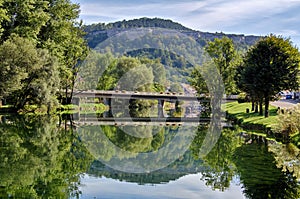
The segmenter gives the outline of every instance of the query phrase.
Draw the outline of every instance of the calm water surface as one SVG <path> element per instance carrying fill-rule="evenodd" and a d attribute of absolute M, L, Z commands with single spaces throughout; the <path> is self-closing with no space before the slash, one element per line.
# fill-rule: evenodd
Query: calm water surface
<path fill-rule="evenodd" d="M 39 116 L 1 116 L 0 127 L 0 198 L 175 198 L 292 198 L 299 198 L 299 176 L 299 150 L 292 145 L 281 145 L 273 141 L 268 141 L 261 137 L 247 135 L 238 130 L 223 129 L 217 142 L 206 156 L 200 156 L 199 152 L 208 133 L 208 125 L 192 126 L 174 126 L 126 124 L 119 126 L 109 124 L 91 123 L 87 122 L 79 124 L 73 121 L 63 119 L 57 116 L 53 117 Z"/>

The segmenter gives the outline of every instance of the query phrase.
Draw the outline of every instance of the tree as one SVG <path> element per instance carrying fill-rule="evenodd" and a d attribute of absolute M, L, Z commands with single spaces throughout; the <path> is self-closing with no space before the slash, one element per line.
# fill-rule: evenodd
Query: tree
<path fill-rule="evenodd" d="M 22 38 L 16 35 L 12 35 L 4 44 L 0 46 L 0 97 L 4 98 L 9 97 L 15 108 L 22 109 L 26 103 L 35 104 L 40 106 L 45 105 L 50 109 L 56 102 L 55 94 L 57 91 L 59 84 L 59 75 L 57 70 L 58 64 L 56 58 L 50 55 L 47 50 L 34 48 L 36 47 L 30 40 Z"/>
<path fill-rule="evenodd" d="M 191 74 L 191 79 L 190 77 L 189 81 L 191 84 L 196 90 L 198 94 L 207 93 L 209 93 L 209 90 L 207 86 L 206 82 L 204 78 L 208 77 L 207 76 L 207 75 L 211 75 L 210 70 L 213 66 L 213 63 L 209 62 L 207 62 L 202 65 L 204 66 L 196 66 L 193 70 Z M 204 76 L 206 77 L 203 77 Z"/>
<path fill-rule="evenodd" d="M 160 63 L 158 59 L 153 60 L 146 58 L 141 58 L 140 60 L 142 64 L 146 64 L 146 65 L 148 68 L 152 68 L 152 70 L 154 78 L 153 83 L 154 83 L 155 91 L 164 91 L 167 79 L 166 81 L 166 71 L 163 65 L 163 64 Z"/>
<path fill-rule="evenodd" d="M 170 91 L 173 92 L 183 92 L 183 88 L 182 87 L 179 83 L 175 82 L 177 83 L 172 83 L 170 86 Z"/>
<path fill-rule="evenodd" d="M 49 6 L 48 11 L 51 18 L 47 21 L 46 25 L 42 28 L 39 35 L 41 47 L 49 49 L 51 53 L 58 57 L 61 65 L 60 70 L 59 68 L 61 79 L 61 89 L 65 89 L 65 93 L 66 103 L 70 103 L 73 93 L 75 83 L 79 68 L 78 62 L 82 61 L 87 55 L 88 51 L 87 45 L 83 37 L 84 33 L 81 22 L 77 21 L 80 12 L 78 4 L 74 4 L 69 0 L 49 0 Z M 69 89 L 72 91 L 68 94 Z"/>
<path fill-rule="evenodd" d="M 113 56 L 110 54 L 102 54 L 95 51 L 90 51 L 90 52 L 86 59 L 81 64 L 79 68 L 79 73 L 77 77 L 76 88 L 82 90 L 92 90 L 97 88 L 98 83 L 99 79 L 103 74 L 104 72 L 114 60 Z"/>
<path fill-rule="evenodd" d="M 28 76 L 25 69 L 30 67 L 30 62 L 35 62 L 30 58 L 35 57 L 36 59 L 36 53 L 32 47 L 32 45 L 28 40 L 17 39 L 17 41 L 12 41 L 8 40 L 8 41 L 1 45 L 0 50 L 0 100 L 4 99 L 8 96 L 13 92 L 20 89 L 22 86 L 22 80 Z M 26 54 L 27 56 L 22 57 L 22 54 Z"/>
<path fill-rule="evenodd" d="M 3 6 L 5 9 L 6 18 L 2 22 L 3 33 L 1 39 L 2 42 L 8 39 L 11 34 L 17 34 L 23 37 L 29 38 L 37 42 L 39 34 L 43 26 L 45 26 L 47 22 L 51 16 L 47 11 L 48 7 L 47 1 L 39 0 L 3 0 Z"/>
<path fill-rule="evenodd" d="M 246 67 L 244 66 L 246 65 L 242 64 L 237 67 L 237 69 L 235 79 L 236 79 L 237 85 L 238 88 L 243 91 L 249 96 L 252 103 L 252 111 L 256 111 L 254 112 L 257 113 L 259 112 L 260 115 L 263 115 L 263 96 L 258 90 L 257 85 L 253 83 L 254 80 L 257 75 L 255 69 L 250 67 Z"/>
<path fill-rule="evenodd" d="M 121 57 L 121 58 L 113 60 L 106 69 L 100 78 L 99 77 L 98 89 L 105 90 L 121 89 L 135 91 L 133 90 L 146 91 L 152 91 L 152 85 L 154 80 L 153 69 L 153 63 L 152 65 L 149 59 L 148 63 L 144 58 L 141 62 L 138 58 L 125 57 Z"/>
<path fill-rule="evenodd" d="M 261 107 L 262 109 L 262 100 L 264 100 L 265 108 L 265 117 L 269 117 L 269 102 L 279 91 L 290 89 L 299 89 L 299 71 L 300 55 L 298 49 L 292 45 L 291 41 L 278 36 L 271 35 L 262 39 L 252 48 L 248 51 L 244 59 L 244 67 L 242 71 L 242 83 L 244 87 L 244 91 L 255 97 L 259 96 Z"/>
<path fill-rule="evenodd" d="M 216 67 L 217 67 L 222 78 L 225 86 L 225 92 L 228 94 L 235 92 L 235 83 L 234 79 L 235 69 L 237 65 L 238 57 L 237 53 L 234 46 L 233 41 L 227 37 L 224 37 L 220 39 L 217 38 L 213 41 L 208 43 L 208 44 L 205 49 L 207 53 L 208 53 Z"/>
<path fill-rule="evenodd" d="M 81 23 L 77 21 L 79 14 L 79 5 L 71 3 L 70 0 L 3 0 L 4 11 L 0 10 L 0 18 L 3 14 L 5 17 L 0 20 L 1 26 L 3 30 L 3 34 L 1 36 L 1 43 L 5 42 L 12 34 L 16 34 L 22 37 L 30 40 L 39 48 L 48 49 L 51 55 L 56 56 L 59 62 L 59 66 L 61 89 L 65 89 L 66 93 L 65 99 L 70 99 L 72 96 L 72 91 L 69 96 L 69 90 L 73 90 L 78 70 L 78 62 L 84 59 L 87 53 L 87 46 L 83 37 L 84 33 L 81 27 Z"/>
<path fill-rule="evenodd" d="M 2 26 L 2 22 L 5 20 L 8 20 L 8 18 L 6 14 L 6 10 L 3 6 L 3 4 L 4 0 L 0 0 L 0 38 L 1 38 L 3 31 L 4 30 Z"/>

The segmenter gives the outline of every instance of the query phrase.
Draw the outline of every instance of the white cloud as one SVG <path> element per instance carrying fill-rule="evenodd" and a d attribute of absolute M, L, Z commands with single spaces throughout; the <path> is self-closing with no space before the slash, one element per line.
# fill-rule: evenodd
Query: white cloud
<path fill-rule="evenodd" d="M 242 1 L 236 0 L 232 0 L 230 1 L 219 1 L 219 4 L 214 4 L 214 6 L 210 6 L 204 9 L 208 10 L 208 12 L 202 13 L 201 10 L 194 14 L 194 19 L 191 23 L 197 23 L 197 21 L 201 22 L 200 28 L 208 29 L 212 29 L 218 27 L 224 28 L 242 25 L 248 26 L 252 24 L 248 23 L 254 23 L 259 24 L 264 21 L 272 18 L 275 14 L 286 11 L 293 5 L 289 4 L 283 4 L 283 0 L 272 0 L 272 3 L 267 3 L 267 1 L 255 0 Z"/>

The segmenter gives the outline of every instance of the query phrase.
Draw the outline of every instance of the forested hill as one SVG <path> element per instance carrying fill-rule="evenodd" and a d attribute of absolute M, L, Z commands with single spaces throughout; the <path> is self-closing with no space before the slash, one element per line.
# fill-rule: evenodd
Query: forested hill
<path fill-rule="evenodd" d="M 204 32 L 193 30 L 173 21 L 164 19 L 156 18 L 141 18 L 139 19 L 135 19 L 126 21 L 126 20 L 121 21 L 107 24 L 101 23 L 89 25 L 85 26 L 84 28 L 87 34 L 86 37 L 89 46 L 92 48 L 96 47 L 99 43 L 111 36 L 121 32 L 129 28 L 150 27 L 154 27 L 171 29 L 179 31 L 194 38 L 196 40 L 202 45 L 205 46 L 207 42 L 212 40 L 215 38 L 221 38 L 226 36 L 232 39 L 237 46 L 242 48 L 244 47 L 253 45 L 260 37 L 258 36 L 246 36 L 242 34 L 237 35 L 235 34 L 213 33 Z"/>

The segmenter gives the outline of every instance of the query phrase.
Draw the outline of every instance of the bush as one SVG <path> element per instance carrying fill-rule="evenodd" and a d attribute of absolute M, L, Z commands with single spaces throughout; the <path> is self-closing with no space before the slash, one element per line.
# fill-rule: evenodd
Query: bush
<path fill-rule="evenodd" d="M 300 105 L 299 105 L 288 111 L 284 111 L 284 113 L 281 113 L 279 116 L 278 122 L 275 128 L 276 131 L 282 134 L 283 138 L 287 139 L 288 140 L 292 137 L 297 137 L 296 134 L 297 136 L 300 132 Z"/>
<path fill-rule="evenodd" d="M 249 100 L 249 96 L 245 93 L 240 93 L 238 96 L 238 103 L 243 103 L 251 101 Z"/>

